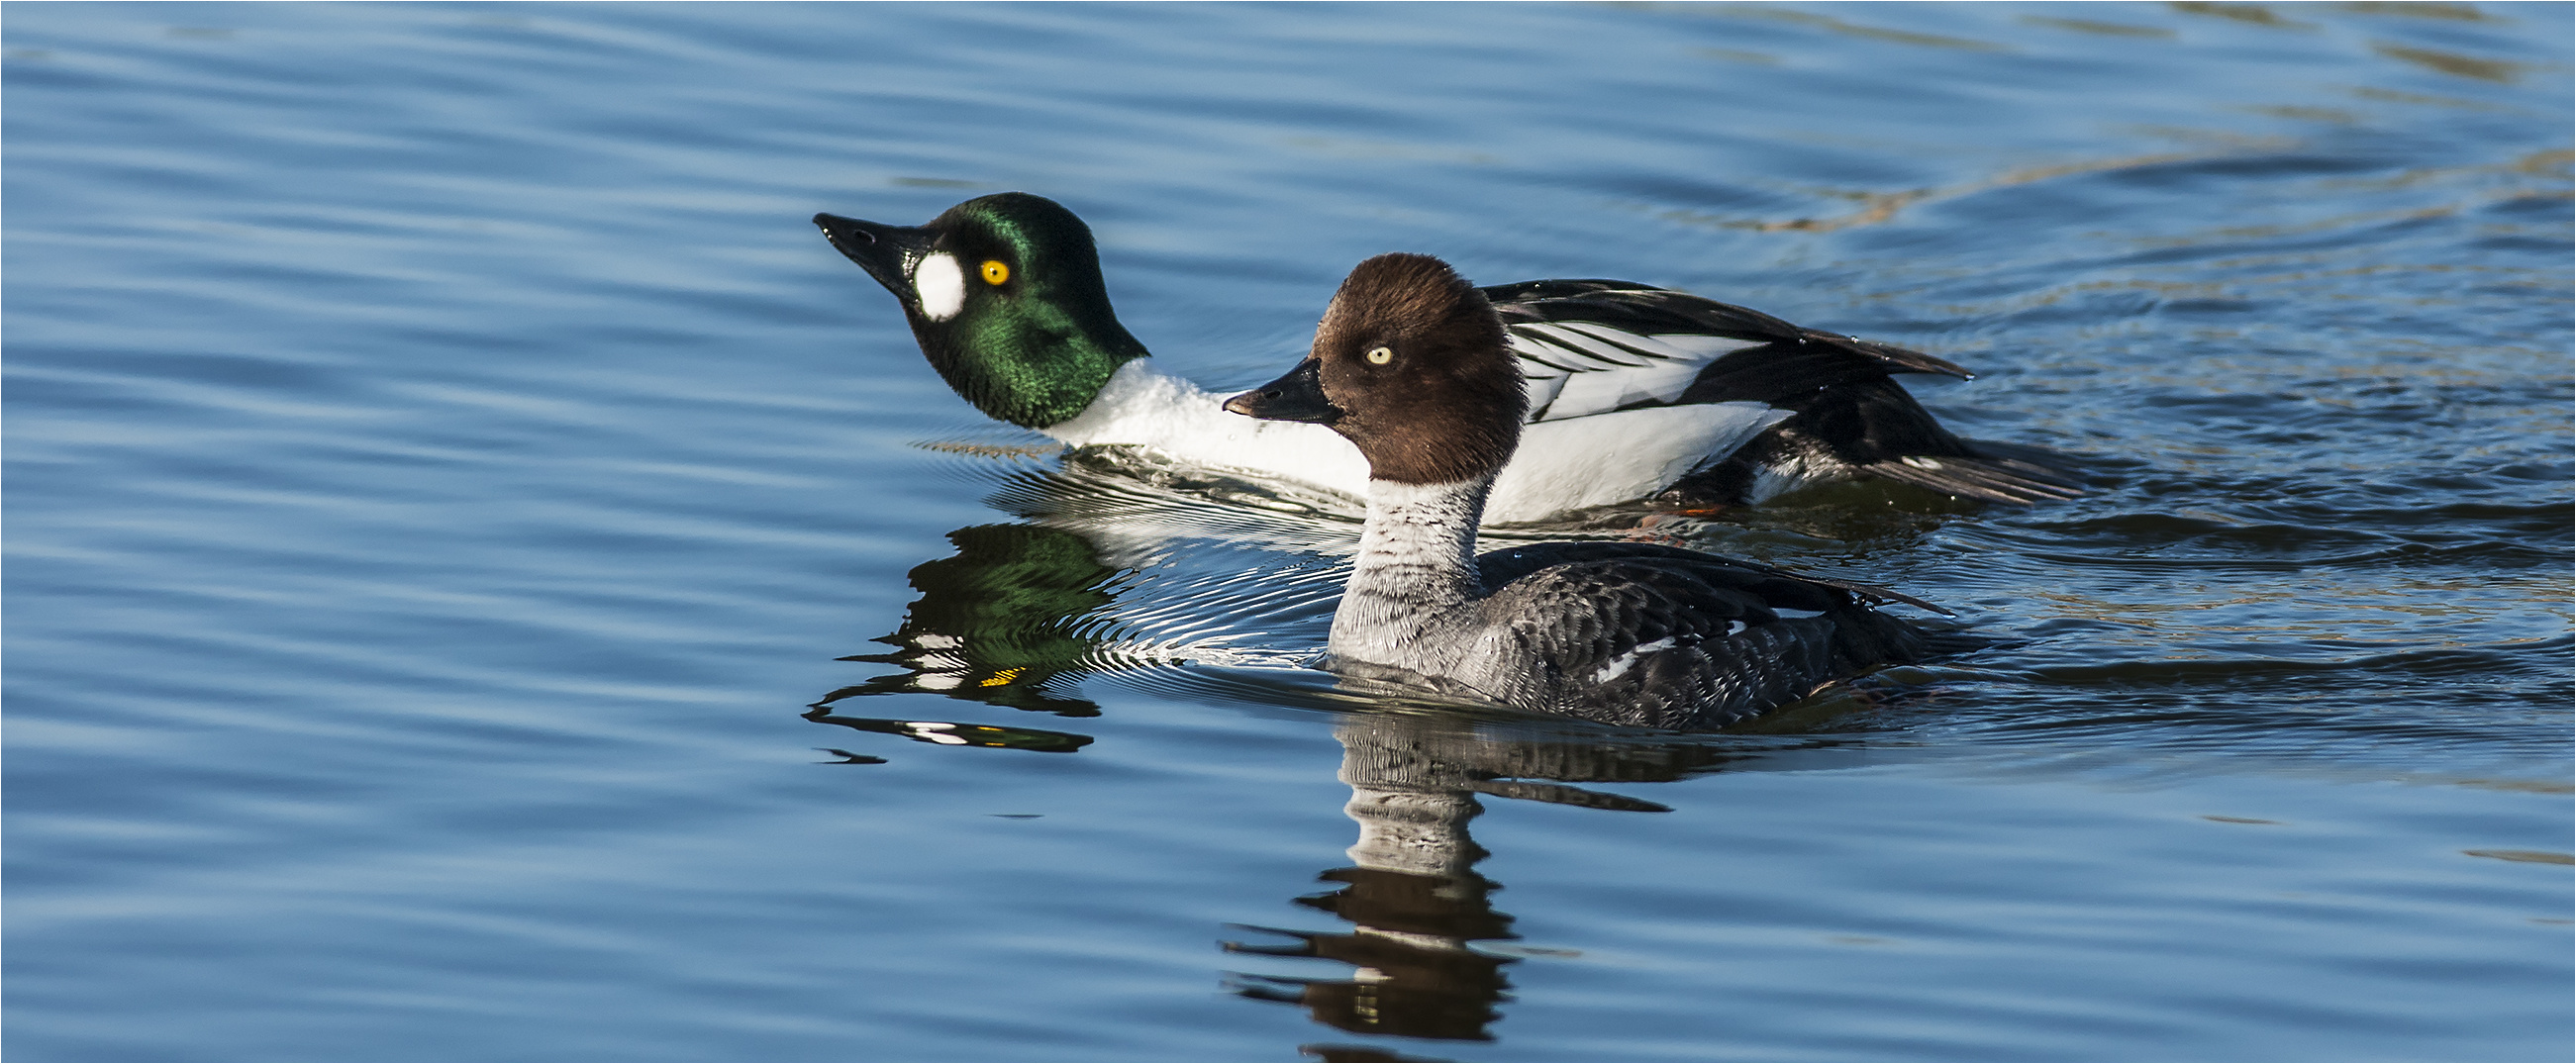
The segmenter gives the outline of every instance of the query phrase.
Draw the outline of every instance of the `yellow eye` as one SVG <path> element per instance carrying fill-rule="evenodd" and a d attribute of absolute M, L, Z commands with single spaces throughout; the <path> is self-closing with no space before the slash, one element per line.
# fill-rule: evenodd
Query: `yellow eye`
<path fill-rule="evenodd" d="M 1389 347 L 1381 346 L 1368 350 L 1364 356 L 1369 363 L 1376 365 L 1385 365 L 1390 363 L 1395 355 Z"/>
<path fill-rule="evenodd" d="M 1010 275 L 1010 269 L 1006 264 L 998 260 L 985 260 L 981 266 L 981 275 L 984 281 L 991 285 L 998 286 L 1006 282 Z"/>

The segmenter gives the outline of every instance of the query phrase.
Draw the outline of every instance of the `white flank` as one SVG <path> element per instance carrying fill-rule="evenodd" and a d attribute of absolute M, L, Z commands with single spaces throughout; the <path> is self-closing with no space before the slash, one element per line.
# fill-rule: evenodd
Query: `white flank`
<path fill-rule="evenodd" d="M 1790 414 L 1759 402 L 1735 402 L 1642 408 L 1563 421 L 1544 421 L 1525 426 L 1518 452 L 1496 482 L 1485 513 L 1488 524 L 1538 520 L 1565 511 L 1637 499 L 1661 490 L 1714 458 L 1729 454 Z"/>
<path fill-rule="evenodd" d="M 1486 523 L 1534 522 L 1565 511 L 1637 499 L 1658 491 L 1713 459 L 1730 453 L 1790 414 L 1756 402 L 1736 402 L 1639 409 L 1526 425 L 1518 453 L 1496 481 L 1485 515 Z M 1067 445 L 1131 445 L 1151 447 L 1193 464 L 1224 467 L 1300 481 L 1362 499 L 1368 498 L 1368 467 L 1354 445 L 1321 425 L 1265 421 L 1225 412 L 1220 397 L 1137 359 L 1122 365 L 1083 414 L 1042 431 Z"/>
<path fill-rule="evenodd" d="M 931 321 L 944 321 L 954 316 L 962 309 L 965 293 L 963 274 L 956 260 L 950 255 L 942 253 L 926 256 L 915 269 L 913 279 L 922 314 Z"/>

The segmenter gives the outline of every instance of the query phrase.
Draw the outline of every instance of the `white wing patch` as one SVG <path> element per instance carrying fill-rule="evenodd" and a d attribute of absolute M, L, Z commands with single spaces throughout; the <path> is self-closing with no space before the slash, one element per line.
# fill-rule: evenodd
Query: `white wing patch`
<path fill-rule="evenodd" d="M 954 316 L 962 309 L 965 293 L 963 274 L 955 258 L 946 253 L 928 255 L 915 267 L 913 279 L 922 314 L 931 321 L 944 321 Z"/>
<path fill-rule="evenodd" d="M 1625 654 L 1619 655 L 1599 669 L 1590 679 L 1593 684 L 1603 684 L 1627 672 L 1644 656 L 1670 648 L 1677 644 L 1677 638 L 1667 637 L 1652 642 L 1638 645 Z"/>
<path fill-rule="evenodd" d="M 1675 402 L 1709 363 L 1732 351 L 1759 346 L 1769 341 L 1689 334 L 1641 336 L 1593 323 L 1515 323 L 1509 330 L 1528 385 L 1534 421 L 1551 421 L 1601 414 L 1632 405 Z"/>

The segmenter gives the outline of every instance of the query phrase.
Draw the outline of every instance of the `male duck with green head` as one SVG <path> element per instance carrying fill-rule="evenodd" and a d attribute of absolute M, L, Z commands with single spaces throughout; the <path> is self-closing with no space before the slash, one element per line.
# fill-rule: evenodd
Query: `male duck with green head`
<path fill-rule="evenodd" d="M 1610 280 L 1542 280 L 1482 289 L 1504 319 L 1528 385 L 1531 411 L 1519 452 L 1495 483 L 1485 519 L 1497 523 L 1538 520 L 1571 510 L 1650 497 L 1697 508 L 1747 504 L 1814 480 L 1878 477 L 1990 501 L 2025 503 L 2077 494 L 2074 483 L 2017 448 L 1966 441 L 1946 431 L 1891 378 L 1899 372 L 1970 376 L 1952 363 L 1918 352 L 1802 328 L 1761 313 L 1675 291 Z M 818 214 L 814 220 L 833 245 L 899 298 L 924 355 L 955 391 L 987 414 L 1076 446 L 1140 445 L 1189 463 L 1286 478 L 1365 498 L 1369 465 L 1352 445 L 1324 425 L 1244 419 L 1221 410 L 1222 396 L 1160 371 L 1112 311 L 1091 231 L 1074 213 L 1043 197 L 1013 192 L 970 199 L 917 228 Z"/>

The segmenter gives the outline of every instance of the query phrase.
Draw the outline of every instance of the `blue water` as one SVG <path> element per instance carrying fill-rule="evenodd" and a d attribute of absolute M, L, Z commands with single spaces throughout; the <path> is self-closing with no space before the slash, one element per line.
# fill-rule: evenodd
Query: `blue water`
<path fill-rule="evenodd" d="M 5 79 L 6 1051 L 14 1060 L 2565 1059 L 2570 1055 L 2571 9 L 2539 4 L 1896 6 L 10 5 L 0 12 Z M 2027 511 L 1847 486 L 1705 520 L 1655 519 L 1653 535 L 1911 590 L 2008 644 L 1954 663 L 1890 671 L 1732 735 L 1629 733 L 1470 713 L 1309 673 L 1356 526 L 1332 499 L 1052 447 L 976 414 L 932 375 L 889 298 L 805 223 L 818 209 L 903 224 L 1005 188 L 1050 195 L 1092 222 L 1122 318 L 1166 363 L 1214 387 L 1258 383 L 1296 358 L 1336 280 L 1366 254 L 1436 252 L 1479 282 L 1603 275 L 1679 287 L 1967 363 L 1982 377 L 1916 393 L 1962 432 L 2070 453 L 2096 490 Z M 1537 534 L 1634 535 L 1635 510 Z"/>

